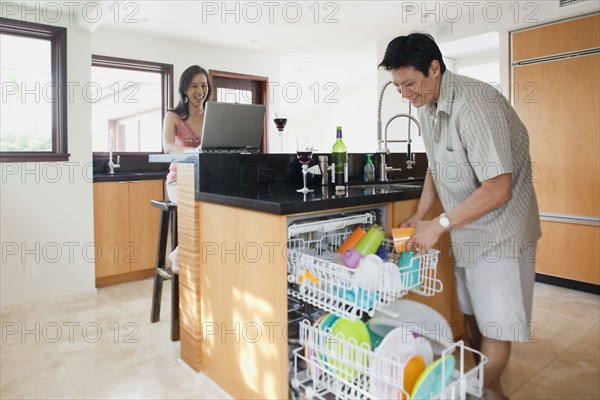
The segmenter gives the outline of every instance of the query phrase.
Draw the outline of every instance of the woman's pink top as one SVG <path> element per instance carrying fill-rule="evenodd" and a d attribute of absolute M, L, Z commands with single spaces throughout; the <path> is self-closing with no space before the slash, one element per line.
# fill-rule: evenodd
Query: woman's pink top
<path fill-rule="evenodd" d="M 193 130 L 186 121 L 182 120 L 182 116 L 178 115 L 175 132 L 175 144 L 187 147 L 196 147 L 200 145 L 201 140 L 195 135 Z M 171 163 L 169 169 L 170 171 L 166 178 L 166 184 L 173 182 L 177 180 L 177 163 Z"/>

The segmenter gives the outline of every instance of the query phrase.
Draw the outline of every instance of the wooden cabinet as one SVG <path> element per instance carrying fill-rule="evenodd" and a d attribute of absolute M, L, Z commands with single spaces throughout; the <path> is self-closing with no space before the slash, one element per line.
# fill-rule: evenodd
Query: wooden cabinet
<path fill-rule="evenodd" d="M 430 297 L 424 297 L 418 294 L 410 293 L 403 298 L 416 301 L 427 305 L 433 308 L 441 314 L 450 323 L 454 337 L 457 338 L 463 335 L 463 315 L 459 308 L 455 290 L 454 269 L 454 259 L 451 241 L 449 233 L 445 233 L 440 238 L 435 248 L 440 251 L 438 262 L 437 276 L 441 281 L 443 285 L 443 291 Z M 410 200 L 393 203 L 392 227 L 398 227 L 402 221 L 410 217 L 416 212 L 419 199 Z M 443 211 L 441 204 L 438 201 L 426 215 L 425 219 L 433 219 L 440 215 Z"/>
<path fill-rule="evenodd" d="M 570 20 L 541 26 L 512 33 L 512 41 L 511 45 L 513 62 L 528 60 L 550 56 L 591 49 L 598 47 L 600 24 L 600 19 L 597 14 L 587 17 L 574 19 Z"/>
<path fill-rule="evenodd" d="M 96 286 L 98 287 L 138 279 L 152 275 L 156 260 L 157 243 L 159 224 L 159 210 L 150 206 L 150 200 L 163 199 L 163 180 L 158 180 L 139 181 L 109 182 L 94 183 L 94 225 Z"/>
<path fill-rule="evenodd" d="M 512 103 L 529 132 L 534 184 L 538 200 L 542 224 L 542 237 L 539 243 L 536 272 L 593 284 L 600 285 L 599 255 L 600 239 L 600 168 L 598 150 L 600 146 L 600 121 L 597 115 L 600 103 L 600 14 L 589 16 L 512 33 L 511 44 L 513 58 L 512 79 L 513 92 Z"/>

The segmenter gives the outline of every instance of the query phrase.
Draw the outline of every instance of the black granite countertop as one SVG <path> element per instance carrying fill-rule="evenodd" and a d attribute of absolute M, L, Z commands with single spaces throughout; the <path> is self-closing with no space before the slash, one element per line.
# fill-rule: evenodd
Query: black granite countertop
<path fill-rule="evenodd" d="M 302 186 L 282 182 L 266 184 L 244 185 L 234 185 L 226 187 L 203 187 L 196 195 L 197 200 L 241 208 L 282 215 L 321 211 L 333 209 L 385 203 L 419 198 L 423 187 L 416 183 L 411 187 L 396 187 L 392 184 L 370 184 L 349 186 L 342 192 L 336 192 L 332 186 L 317 186 L 311 187 L 314 191 L 305 195 L 296 191 Z"/>
<path fill-rule="evenodd" d="M 195 164 L 197 180 L 196 185 L 196 200 L 281 215 L 286 215 L 392 202 L 419 198 L 422 190 L 423 179 L 410 180 L 406 179 L 390 182 L 366 184 L 358 181 L 346 187 L 344 191 L 336 192 L 332 185 L 322 186 L 318 183 L 309 184 L 309 188 L 315 191 L 305 195 L 296 191 L 303 186 L 301 182 L 283 178 L 286 174 L 301 179 L 298 171 L 293 170 L 293 163 L 296 159 L 295 155 L 234 155 L 220 156 L 192 154 L 162 154 L 149 156 L 150 163 L 166 163 L 175 162 Z M 259 181 L 263 175 L 259 171 L 273 171 L 269 175 L 273 175 L 272 180 L 267 182 Z"/>
<path fill-rule="evenodd" d="M 115 171 L 115 174 L 112 175 L 107 172 L 98 172 L 93 174 L 93 182 L 135 181 L 142 180 L 164 180 L 169 171 L 145 171 L 137 172 Z"/>

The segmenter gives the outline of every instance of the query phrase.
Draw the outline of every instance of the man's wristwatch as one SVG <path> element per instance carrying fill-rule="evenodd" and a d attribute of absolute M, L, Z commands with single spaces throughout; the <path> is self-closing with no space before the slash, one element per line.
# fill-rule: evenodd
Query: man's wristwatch
<path fill-rule="evenodd" d="M 451 230 L 450 221 L 445 214 L 446 213 L 442 213 L 439 217 L 438 221 L 441 227 L 447 232 Z"/>

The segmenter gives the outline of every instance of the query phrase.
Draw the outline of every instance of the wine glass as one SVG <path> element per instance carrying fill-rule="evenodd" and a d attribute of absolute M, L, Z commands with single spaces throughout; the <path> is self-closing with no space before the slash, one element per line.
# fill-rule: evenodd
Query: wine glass
<path fill-rule="evenodd" d="M 297 156 L 299 161 L 302 165 L 303 183 L 303 188 L 296 191 L 306 194 L 306 193 L 313 192 L 313 190 L 307 188 L 306 183 L 306 177 L 308 170 L 308 165 L 311 159 L 312 159 L 313 149 L 312 147 L 308 147 L 301 149 L 300 146 L 297 146 Z"/>
<path fill-rule="evenodd" d="M 276 112 L 274 121 L 276 126 L 278 130 L 278 134 L 280 139 L 280 152 L 283 152 L 283 136 L 282 138 L 284 128 L 287 122 L 287 118 L 278 116 Z"/>

